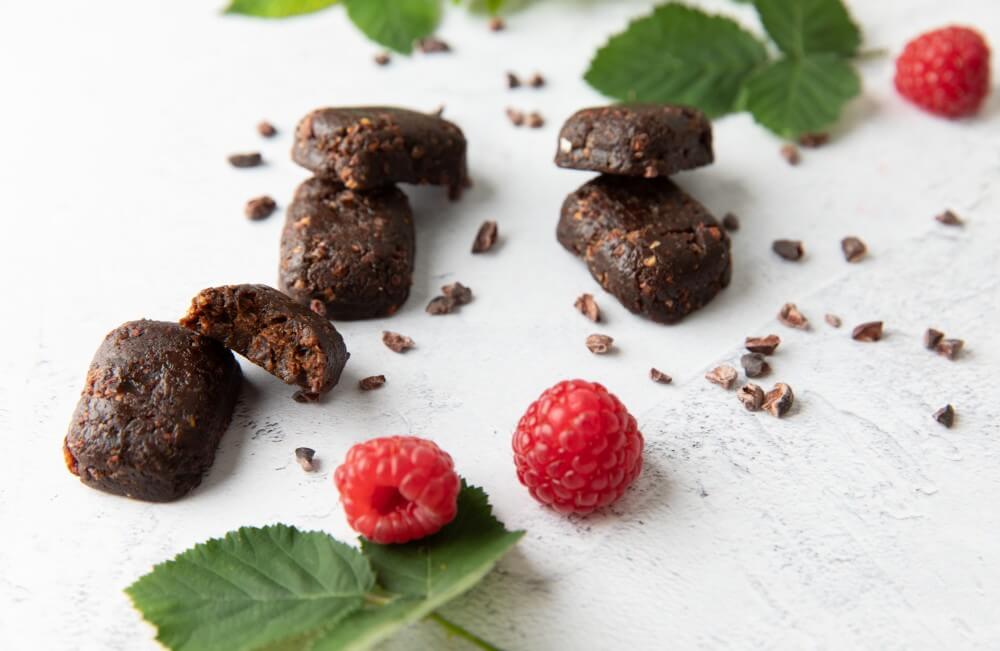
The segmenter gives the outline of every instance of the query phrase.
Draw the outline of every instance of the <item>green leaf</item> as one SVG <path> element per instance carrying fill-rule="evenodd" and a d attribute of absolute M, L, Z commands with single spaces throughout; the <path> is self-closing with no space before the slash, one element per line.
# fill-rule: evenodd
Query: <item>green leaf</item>
<path fill-rule="evenodd" d="M 624 101 L 667 102 L 696 106 L 712 117 L 732 111 L 742 84 L 747 76 L 768 57 L 764 46 L 752 35 L 744 30 L 734 20 L 709 14 L 678 4 L 669 3 L 657 7 L 651 15 L 633 21 L 624 32 L 612 37 L 596 54 L 585 76 L 586 81 L 601 93 Z"/>
<path fill-rule="evenodd" d="M 337 0 L 232 0 L 230 4 L 223 12 L 230 14 L 238 14 L 268 18 L 281 18 L 311 13 L 321 10 L 336 4 Z"/>
<path fill-rule="evenodd" d="M 801 57 L 807 54 L 824 53 L 834 53 L 849 57 L 855 55 L 860 43 L 860 32 L 841 0 L 755 0 L 755 5 L 765 29 L 782 51 L 791 56 Z"/>
<path fill-rule="evenodd" d="M 344 0 L 349 18 L 370 39 L 397 52 L 407 54 L 412 51 L 414 40 L 431 35 L 441 20 L 441 0 Z"/>
<path fill-rule="evenodd" d="M 772 63 L 747 80 L 742 101 L 746 109 L 752 113 L 756 121 L 780 136 L 794 138 L 804 133 L 822 130 L 837 120 L 844 105 L 860 92 L 861 82 L 851 64 L 835 54 L 816 54 L 798 58 L 785 58 Z"/>
<path fill-rule="evenodd" d="M 173 651 L 223 651 L 231 649 L 291 649 L 362 607 L 364 596 L 374 587 L 374 576 L 367 560 L 356 550 L 320 532 L 303 532 L 284 525 L 242 529 L 200 544 L 155 568 L 126 589 L 137 609 L 158 629 L 157 639 Z"/>
<path fill-rule="evenodd" d="M 421 619 L 475 585 L 490 571 L 498 560 L 524 535 L 523 531 L 508 531 L 493 515 L 485 493 L 480 488 L 463 485 L 458 501 L 458 514 L 453 521 L 434 536 L 403 545 L 382 545 L 362 540 L 362 549 L 377 574 L 379 584 L 387 593 L 384 605 L 369 604 L 341 621 L 310 647 L 312 651 L 341 651 L 363 649 L 386 638 L 405 625 Z"/>

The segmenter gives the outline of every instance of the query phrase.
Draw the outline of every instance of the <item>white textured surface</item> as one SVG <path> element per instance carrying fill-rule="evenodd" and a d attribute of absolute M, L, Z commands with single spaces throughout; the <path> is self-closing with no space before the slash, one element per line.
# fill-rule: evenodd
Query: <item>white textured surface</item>
<path fill-rule="evenodd" d="M 555 128 L 576 107 L 602 102 L 579 78 L 594 47 L 651 3 L 546 1 L 510 19 L 508 32 L 490 35 L 481 21 L 452 10 L 441 31 L 456 53 L 371 65 L 372 47 L 350 28 L 339 10 L 279 24 L 220 17 L 211 3 L 191 0 L 163 5 L 122 0 L 98 3 L 15 3 L 0 22 L 0 182 L 6 222 L 0 252 L 5 299 L 0 328 L 0 649 L 153 649 L 152 635 L 120 591 L 152 565 L 199 541 L 242 525 L 283 521 L 349 538 L 328 473 L 352 443 L 377 434 L 410 433 L 432 437 L 452 453 L 462 474 L 487 489 L 502 520 L 530 534 L 483 586 L 446 610 L 457 621 L 508 649 L 735 648 L 1000 648 L 1000 452 L 997 324 L 1000 320 L 1000 103 L 996 95 L 981 118 L 956 124 L 930 118 L 907 106 L 892 92 L 890 60 L 865 65 L 865 89 L 827 149 L 806 152 L 798 169 L 780 162 L 776 141 L 741 115 L 716 124 L 718 165 L 681 176 L 681 183 L 716 212 L 740 214 L 733 285 L 708 308 L 673 328 L 644 323 L 598 292 L 608 323 L 595 328 L 571 309 L 576 294 L 595 289 L 584 267 L 559 248 L 552 235 L 562 197 L 590 176 L 553 167 Z M 91 356 L 106 331 L 133 317 L 176 319 L 200 287 L 228 282 L 274 282 L 282 215 L 251 225 L 240 215 L 244 199 L 266 191 L 285 203 L 305 173 L 288 160 L 291 127 L 299 116 L 317 105 L 388 102 L 428 110 L 441 103 L 468 135 L 475 188 L 458 204 L 433 191 L 408 189 L 418 218 L 418 261 L 412 298 L 392 320 L 343 324 L 352 358 L 343 382 L 323 405 L 298 405 L 289 388 L 247 363 L 244 394 L 209 477 L 189 498 L 167 506 L 134 502 L 88 490 L 65 471 L 59 447 Z M 585 520 L 563 519 L 539 508 L 517 483 L 509 456 L 509 435 L 523 409 L 545 387 L 569 375 L 603 381 L 631 407 L 647 437 L 646 470 L 633 491 L 609 512 Z M 1000 8 L 991 0 L 852 2 L 869 46 L 898 50 L 916 32 L 951 22 L 974 23 L 1000 45 Z M 744 335 L 781 333 L 772 378 L 794 386 L 799 404 L 786 421 L 744 413 L 732 395 L 700 379 L 706 367 L 735 359 Z M 431 319 L 422 309 L 438 286 L 455 278 L 471 286 L 478 297 L 459 314 Z M 953 363 L 922 350 L 919 335 L 931 324 L 968 341 L 967 355 Z M 500 221 L 502 245 L 490 256 L 467 254 L 475 230 L 486 217 Z M 386 648 L 463 648 L 426 624 Z M 541 131 L 513 130 L 502 116 L 506 105 L 542 110 L 550 123 Z M 794 300 L 816 324 L 811 332 L 790 331 L 772 320 L 779 305 Z M 768 249 L 776 237 L 802 238 L 809 254 L 801 264 L 782 263 Z M 888 324 L 885 341 L 864 345 L 848 339 L 850 325 L 877 317 Z M 620 353 L 599 359 L 586 352 L 582 339 L 597 328 L 617 338 Z M 507 91 L 502 74 L 507 70 L 545 73 L 547 89 Z M 270 163 L 259 170 L 231 170 L 223 159 L 233 151 L 259 148 Z M 864 238 L 872 253 L 861 265 L 846 265 L 837 244 L 848 233 Z M 389 352 L 378 340 L 383 327 L 412 335 L 420 347 L 402 357 Z M 323 472 L 306 476 L 291 458 L 299 444 L 317 448 Z M 965 229 L 945 229 L 930 218 L 946 206 L 969 218 Z M 948 401 L 960 414 L 953 431 L 933 423 L 929 414 Z M 385 372 L 387 387 L 365 395 L 355 389 L 358 377 Z M 265 117 L 283 129 L 274 141 L 258 140 L 253 125 Z M 675 376 L 674 386 L 654 385 L 645 375 L 652 364 Z M 836 331 L 821 322 L 826 310 L 842 315 L 846 328 Z M 737 13 L 743 10 L 721 0 L 707 5 Z"/>

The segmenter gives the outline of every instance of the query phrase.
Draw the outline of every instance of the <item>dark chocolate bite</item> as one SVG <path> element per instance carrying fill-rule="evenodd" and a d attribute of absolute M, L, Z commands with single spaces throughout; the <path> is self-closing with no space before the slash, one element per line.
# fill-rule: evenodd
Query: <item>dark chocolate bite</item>
<path fill-rule="evenodd" d="M 710 164 L 714 161 L 711 124 L 703 113 L 693 108 L 668 105 L 623 104 L 611 106 L 582 109 L 571 116 L 564 124 L 560 132 L 555 163 L 560 167 L 601 172 L 609 174 L 652 178 L 665 176 Z"/>
<path fill-rule="evenodd" d="M 187 315 L 180 320 L 182 326 L 218 341 L 289 384 L 297 385 L 313 395 L 323 394 L 336 385 L 349 356 L 341 336 L 330 322 L 277 290 L 265 285 L 231 285 L 202 290 L 193 300 Z"/>
<path fill-rule="evenodd" d="M 602 175 L 582 186 L 565 199 L 556 236 L 564 247 L 585 260 L 594 278 L 629 310 L 661 323 L 673 323 L 706 304 L 730 283 L 731 271 L 730 240 L 715 218 L 699 203 L 666 178 L 648 179 Z"/>
<path fill-rule="evenodd" d="M 218 444 L 229 424 L 242 379 L 240 368 L 232 353 L 217 342 L 184 329 L 173 323 L 143 320 L 125 323 L 109 333 L 96 353 L 87 374 L 85 385 L 64 442 L 64 457 L 69 470 L 86 485 L 103 491 L 146 501 L 163 502 L 179 499 L 199 484 L 205 471 L 212 465 Z"/>
<path fill-rule="evenodd" d="M 468 183 L 465 136 L 455 124 L 436 116 L 400 108 L 382 107 L 319 108 L 305 116 L 298 125 L 291 155 L 294 161 L 319 176 L 338 180 L 351 190 L 364 190 L 385 187 L 397 183 L 429 184 L 447 186 L 453 195 L 457 195 Z"/>
<path fill-rule="evenodd" d="M 334 320 L 350 320 L 389 316 L 396 312 L 409 296 L 414 264 L 415 238 L 412 214 L 406 196 L 396 187 L 366 192 L 354 192 L 335 182 L 314 178 L 300 185 L 288 210 L 281 240 L 279 286 L 285 293 L 306 305 L 317 299 L 324 306 L 328 317 Z"/>

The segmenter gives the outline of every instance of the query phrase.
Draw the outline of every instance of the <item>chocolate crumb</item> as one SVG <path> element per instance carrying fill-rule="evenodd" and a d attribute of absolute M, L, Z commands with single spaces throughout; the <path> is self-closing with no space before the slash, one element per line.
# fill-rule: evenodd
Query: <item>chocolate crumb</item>
<path fill-rule="evenodd" d="M 536 72 L 529 79 L 527 83 L 533 88 L 539 88 L 544 86 L 546 82 L 544 78 L 540 73 Z"/>
<path fill-rule="evenodd" d="M 473 298 L 472 290 L 459 282 L 455 282 L 442 287 L 442 291 L 445 297 L 452 299 L 456 305 L 464 305 L 470 303 Z"/>
<path fill-rule="evenodd" d="M 865 342 L 873 342 L 878 341 L 882 338 L 883 332 L 883 321 L 874 321 L 860 324 L 854 328 L 851 335 L 854 340 Z"/>
<path fill-rule="evenodd" d="M 946 210 L 946 211 L 935 216 L 935 219 L 942 224 L 952 226 L 960 226 L 964 225 L 964 221 L 955 213 L 951 210 Z"/>
<path fill-rule="evenodd" d="M 613 338 L 609 336 L 601 334 L 591 334 L 586 339 L 586 347 L 594 354 L 601 355 L 609 353 L 613 344 Z"/>
<path fill-rule="evenodd" d="M 520 79 L 512 72 L 506 72 L 507 88 L 512 89 L 519 87 L 521 84 Z"/>
<path fill-rule="evenodd" d="M 759 353 L 765 355 L 772 355 L 781 342 L 780 337 L 774 334 L 771 334 L 764 337 L 746 337 L 745 344 L 746 349 L 754 353 Z"/>
<path fill-rule="evenodd" d="M 729 231 L 737 231 L 740 227 L 740 223 L 739 219 L 735 214 L 731 213 L 727 213 L 722 220 L 722 224 L 725 229 Z"/>
<path fill-rule="evenodd" d="M 808 320 L 798 309 L 794 303 L 785 303 L 779 312 L 778 317 L 780 322 L 787 326 L 804 330 L 809 328 Z"/>
<path fill-rule="evenodd" d="M 797 261 L 801 259 L 804 253 L 803 245 L 801 241 L 782 239 L 772 242 L 772 250 L 783 259 L 791 261 Z"/>
<path fill-rule="evenodd" d="M 728 390 L 733 387 L 738 377 L 737 371 L 732 367 L 728 365 L 721 365 L 704 374 L 708 381 L 723 387 Z"/>
<path fill-rule="evenodd" d="M 827 324 L 835 328 L 840 328 L 842 324 L 842 320 L 838 316 L 831 313 L 827 313 L 824 318 Z"/>
<path fill-rule="evenodd" d="M 948 428 L 952 427 L 954 423 L 955 413 L 953 406 L 951 404 L 948 404 L 934 412 L 933 417 L 937 422 Z"/>
<path fill-rule="evenodd" d="M 228 156 L 227 160 L 233 167 L 240 168 L 246 168 L 255 167 L 261 165 L 263 161 L 261 154 L 258 152 L 252 152 L 248 153 L 239 153 Z"/>
<path fill-rule="evenodd" d="M 374 57 L 374 61 L 377 65 L 382 66 L 388 65 L 391 61 L 391 55 L 387 52 L 379 52 Z"/>
<path fill-rule="evenodd" d="M 801 160 L 800 152 L 796 146 L 790 143 L 789 143 L 782 146 L 780 150 L 781 155 L 789 165 L 795 166 L 799 164 Z"/>
<path fill-rule="evenodd" d="M 843 239 L 841 243 L 841 247 L 846 260 L 852 263 L 860 261 L 867 254 L 867 248 L 864 242 L 858 238 L 853 236 L 848 236 Z"/>
<path fill-rule="evenodd" d="M 426 54 L 451 52 L 450 46 L 444 41 L 435 37 L 426 37 L 417 40 L 415 44 L 416 48 L 421 52 Z"/>
<path fill-rule="evenodd" d="M 318 393 L 302 390 L 297 390 L 292 397 L 294 401 L 301 403 L 311 403 L 318 402 L 320 397 Z"/>
<path fill-rule="evenodd" d="M 544 119 L 539 113 L 535 112 L 531 112 L 526 118 L 526 123 L 529 128 L 540 128 L 544 126 Z"/>
<path fill-rule="evenodd" d="M 763 354 L 759 353 L 749 353 L 741 356 L 740 362 L 747 377 L 751 378 L 755 378 L 763 376 L 769 373 L 771 369 Z"/>
<path fill-rule="evenodd" d="M 275 126 L 267 121 L 260 121 L 256 127 L 258 134 L 269 139 L 277 134 L 277 130 Z"/>
<path fill-rule="evenodd" d="M 589 293 L 585 293 L 578 297 L 573 306 L 580 311 L 586 318 L 593 322 L 598 322 L 602 319 L 599 307 L 593 296 Z"/>
<path fill-rule="evenodd" d="M 506 110 L 506 114 L 511 123 L 515 126 L 519 127 L 523 125 L 525 121 L 525 116 L 523 112 L 513 108 L 508 107 Z"/>
<path fill-rule="evenodd" d="M 798 141 L 799 145 L 810 148 L 818 148 L 828 143 L 830 138 L 829 133 L 816 132 L 811 133 L 805 133 L 799 136 Z"/>
<path fill-rule="evenodd" d="M 383 331 L 382 338 L 384 345 L 394 352 L 398 353 L 402 353 L 410 349 L 414 348 L 415 344 L 412 338 L 392 331 Z"/>
<path fill-rule="evenodd" d="M 670 384 L 672 381 L 672 377 L 665 373 L 655 368 L 651 368 L 649 374 L 651 380 L 657 383 L 662 384 Z"/>
<path fill-rule="evenodd" d="M 498 227 L 496 221 L 484 221 L 477 233 L 472 248 L 472 253 L 477 254 L 489 251 L 494 245 L 498 236 Z"/>
<path fill-rule="evenodd" d="M 363 378 L 359 382 L 359 388 L 363 391 L 369 391 L 379 389 L 386 383 L 386 379 L 384 375 L 375 375 Z"/>
<path fill-rule="evenodd" d="M 295 456 L 297 461 L 305 472 L 313 472 L 315 469 L 314 458 L 315 452 L 313 449 L 306 447 L 299 447 L 295 449 Z"/>
<path fill-rule="evenodd" d="M 496 16 L 490 18 L 488 25 L 490 31 L 496 32 L 504 30 L 506 27 L 505 21 L 501 18 Z"/>
<path fill-rule="evenodd" d="M 929 350 L 934 350 L 938 344 L 944 338 L 944 333 L 930 327 L 924 334 L 923 341 L 925 348 Z"/>
<path fill-rule="evenodd" d="M 737 390 L 737 398 L 747 410 L 752 412 L 759 411 L 762 407 L 765 397 L 763 389 L 759 386 L 753 383 L 748 383 Z"/>
<path fill-rule="evenodd" d="M 426 307 L 426 312 L 431 315 L 443 315 L 452 313 L 456 307 L 456 303 L 454 299 L 444 295 L 433 298 Z"/>
<path fill-rule="evenodd" d="M 935 349 L 938 354 L 943 356 L 950 360 L 955 360 L 960 354 L 964 347 L 964 341 L 960 339 L 943 339 L 936 345 Z"/>
<path fill-rule="evenodd" d="M 250 200 L 245 204 L 244 213 L 246 218 L 252 221 L 257 221 L 265 219 L 271 215 L 276 209 L 277 205 L 272 197 L 264 195 Z"/>
<path fill-rule="evenodd" d="M 312 299 L 309 306 L 311 310 L 315 313 L 320 316 L 327 317 L 327 311 L 326 304 L 322 300 L 318 299 Z"/>
<path fill-rule="evenodd" d="M 792 407 L 794 402 L 794 395 L 790 386 L 783 383 L 777 383 L 771 391 L 767 392 L 762 407 L 773 416 L 780 418 L 788 413 Z"/>

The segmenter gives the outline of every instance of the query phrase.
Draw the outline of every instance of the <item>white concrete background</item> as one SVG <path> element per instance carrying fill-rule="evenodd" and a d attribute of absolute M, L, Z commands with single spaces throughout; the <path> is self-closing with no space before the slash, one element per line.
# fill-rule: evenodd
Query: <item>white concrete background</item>
<path fill-rule="evenodd" d="M 1000 96 L 976 119 L 953 124 L 924 115 L 895 96 L 890 58 L 863 65 L 865 88 L 824 150 L 805 152 L 802 166 L 790 169 L 777 155 L 779 142 L 742 115 L 717 121 L 717 165 L 680 176 L 680 182 L 716 212 L 736 211 L 744 225 L 734 237 L 735 281 L 711 306 L 673 328 L 643 322 L 597 291 L 608 321 L 597 329 L 571 308 L 577 294 L 596 289 L 583 265 L 560 249 L 553 234 L 561 198 L 590 176 L 553 166 L 556 127 L 574 109 L 603 101 L 580 80 L 592 51 L 651 2 L 549 0 L 509 18 L 509 31 L 489 34 L 483 20 L 452 9 L 440 31 L 455 53 L 396 60 L 384 70 L 370 63 L 376 49 L 351 28 L 340 10 L 281 23 L 222 16 L 213 2 L 10 3 L 0 22 L 0 185 L 5 226 L 0 242 L 4 298 L 0 331 L 0 649 L 155 649 L 151 630 L 132 609 L 121 590 L 158 561 L 237 526 L 281 521 L 350 538 L 329 473 L 352 443 L 376 435 L 410 433 L 432 438 L 452 453 L 462 474 L 488 489 L 500 518 L 529 534 L 494 574 L 447 614 L 507 649 L 814 648 L 1000 648 L 1000 454 L 997 324 L 1000 320 Z M 283 206 L 306 173 L 288 160 L 291 127 L 316 105 L 391 103 L 429 110 L 442 103 L 468 136 L 475 188 L 459 203 L 448 203 L 439 191 L 407 188 L 417 213 L 418 261 L 411 300 L 393 319 L 342 324 L 352 357 L 343 381 L 323 405 L 297 405 L 289 388 L 251 365 L 234 422 L 202 487 L 175 504 L 151 505 L 90 491 L 64 470 L 60 445 L 91 356 L 107 330 L 138 317 L 176 319 L 199 288 L 229 282 L 275 282 L 281 216 L 248 224 L 240 213 L 247 197 L 271 192 Z M 633 491 L 609 512 L 583 520 L 562 518 L 538 507 L 516 480 L 509 452 L 509 434 L 529 401 L 555 381 L 577 375 L 606 383 L 635 412 L 647 437 L 646 470 Z M 868 46 L 897 50 L 920 31 L 952 22 L 974 23 L 1000 47 L 1000 6 L 990 0 L 851 2 Z M 774 331 L 784 337 L 771 377 L 794 386 L 799 405 L 786 421 L 744 413 L 731 394 L 701 379 L 707 367 L 736 358 L 743 336 Z M 455 279 L 472 286 L 478 298 L 458 314 L 431 319 L 422 308 L 440 285 Z M 968 341 L 968 354 L 953 363 L 922 350 L 919 335 L 931 324 Z M 462 649 L 426 623 L 385 648 Z M 503 238 L 494 254 L 472 257 L 467 250 L 481 220 L 497 219 Z M 811 333 L 787 330 L 773 319 L 785 301 L 796 301 L 816 325 Z M 539 131 L 512 129 L 502 114 L 507 105 L 542 111 L 549 123 Z M 875 345 L 852 342 L 847 327 L 870 318 L 886 320 L 888 337 Z M 768 244 L 777 237 L 802 238 L 809 253 L 799 265 L 775 259 Z M 537 71 L 550 80 L 544 90 L 506 90 L 504 71 Z M 850 233 L 867 240 L 872 255 L 858 266 L 843 262 L 838 241 Z M 588 354 L 582 339 L 596 329 L 614 336 L 621 349 L 607 358 Z M 398 357 L 379 342 L 383 327 L 412 335 L 419 349 Z M 257 170 L 233 170 L 225 155 L 256 148 L 269 162 Z M 291 459 L 300 444 L 316 448 L 322 472 L 306 476 Z M 947 431 L 929 417 L 945 401 L 957 406 L 958 425 Z M 931 218 L 948 206 L 969 219 L 965 229 L 946 229 Z M 264 142 L 253 129 L 262 117 L 277 123 L 282 135 Z M 361 394 L 357 378 L 386 373 L 385 389 Z M 655 385 L 646 376 L 652 364 L 675 376 L 674 386 Z M 721 0 L 707 5 L 755 23 L 747 9 Z M 847 328 L 837 331 L 821 323 L 825 311 L 840 313 Z"/>

